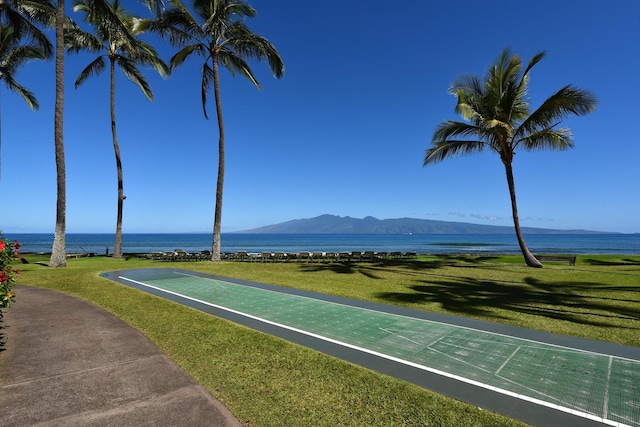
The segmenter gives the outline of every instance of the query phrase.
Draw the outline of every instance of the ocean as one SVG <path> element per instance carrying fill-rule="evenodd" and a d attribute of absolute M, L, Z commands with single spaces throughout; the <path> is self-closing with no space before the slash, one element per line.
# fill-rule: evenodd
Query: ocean
<path fill-rule="evenodd" d="M 515 235 L 505 234 L 463 234 L 398 235 L 376 234 L 357 235 L 351 234 L 265 234 L 223 233 L 221 237 L 221 252 L 235 252 L 241 250 L 251 252 L 274 251 L 294 252 L 305 251 L 359 251 L 415 252 L 422 254 L 516 254 L 520 252 Z M 601 254 L 629 254 L 640 255 L 640 234 L 531 234 L 524 237 L 532 253 Z M 124 233 L 123 238 L 123 253 L 149 253 L 183 249 L 189 253 L 211 248 L 212 237 L 210 233 L 196 234 L 140 234 Z M 113 252 L 114 234 L 81 234 L 71 233 L 66 235 L 66 248 L 69 253 L 93 253 L 102 255 Z M 6 239 L 20 241 L 21 251 L 35 253 L 52 251 L 53 234 L 30 234 L 4 233 Z"/>

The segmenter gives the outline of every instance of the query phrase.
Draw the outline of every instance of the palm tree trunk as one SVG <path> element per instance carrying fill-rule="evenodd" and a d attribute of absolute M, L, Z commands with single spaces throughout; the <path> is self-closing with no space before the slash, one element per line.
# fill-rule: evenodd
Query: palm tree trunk
<path fill-rule="evenodd" d="M 63 127 L 64 99 L 64 44 L 63 35 L 65 16 L 64 4 L 65 0 L 58 0 L 57 8 L 55 36 L 56 40 L 55 67 L 55 88 L 54 129 L 54 137 L 57 179 L 57 189 L 56 220 L 51 258 L 50 257 L 49 267 L 57 267 L 66 266 L 66 174 L 64 150 Z"/>
<path fill-rule="evenodd" d="M 515 184 L 513 175 L 512 164 L 505 162 L 506 173 L 508 184 L 511 201 L 513 221 L 518 242 L 527 266 L 541 268 L 542 265 L 530 252 L 526 244 L 520 227 L 516 198 Z"/>
<path fill-rule="evenodd" d="M 217 55 L 213 55 L 214 94 L 219 132 L 218 152 L 219 150 L 215 206 L 212 250 L 211 261 L 220 261 L 221 241 L 221 225 L 222 211 L 224 176 L 225 159 L 224 155 L 225 151 L 224 146 L 224 127 L 220 91 L 219 71 Z"/>
<path fill-rule="evenodd" d="M 110 102 L 111 124 L 112 138 L 116 162 L 118 190 L 117 213 L 115 240 L 113 258 L 122 258 L 122 229 L 123 207 L 124 196 L 123 187 L 123 175 L 121 159 L 116 133 L 115 100 L 115 63 L 113 59 L 110 60 Z"/>

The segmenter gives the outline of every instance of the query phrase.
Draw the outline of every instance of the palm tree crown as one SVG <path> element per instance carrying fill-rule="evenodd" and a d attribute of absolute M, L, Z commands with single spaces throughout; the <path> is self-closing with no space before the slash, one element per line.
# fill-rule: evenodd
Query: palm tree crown
<path fill-rule="evenodd" d="M 203 113 L 208 118 L 206 107 L 207 93 L 214 83 L 213 68 L 220 63 L 234 75 L 238 73 L 246 77 L 257 87 L 262 89 L 246 60 L 253 59 L 261 61 L 266 60 L 275 77 L 280 78 L 284 73 L 284 65 L 280 56 L 274 46 L 265 38 L 252 33 L 245 23 L 243 19 L 257 17 L 257 11 L 241 0 L 193 0 L 193 7 L 196 17 L 191 13 L 180 0 L 170 0 L 172 7 L 164 13 L 157 29 L 162 35 L 168 35 L 171 44 L 183 48 L 172 57 L 170 62 L 172 69 L 180 65 L 193 54 L 199 55 L 205 59 L 202 70 L 202 81 L 201 90 Z"/>
<path fill-rule="evenodd" d="M 137 85 L 148 99 L 154 99 L 149 85 L 144 76 L 138 69 L 138 65 L 145 65 L 153 67 L 158 73 L 164 77 L 168 76 L 168 68 L 151 45 L 137 38 L 141 32 L 143 20 L 127 13 L 121 6 L 119 0 L 114 0 L 112 4 L 102 0 L 77 0 L 74 4 L 74 12 L 84 12 L 84 21 L 95 26 L 95 34 L 88 33 L 75 26 L 67 30 L 65 34 L 65 43 L 67 50 L 71 53 L 75 53 L 85 50 L 100 55 L 82 71 L 76 80 L 75 84 L 76 88 L 93 75 L 99 75 L 106 67 L 105 57 L 120 67 L 127 78 Z"/>
<path fill-rule="evenodd" d="M 37 24 L 48 26 L 52 25 L 55 19 L 56 6 L 51 0 L 20 0 L 6 1 L 0 0 L 0 26 L 4 27 L 8 26 L 13 28 L 14 35 L 16 39 L 25 39 L 37 45 L 44 53 L 46 58 L 50 58 L 53 54 L 53 46 L 42 30 L 38 28 Z"/>
<path fill-rule="evenodd" d="M 448 120 L 437 126 L 430 147 L 425 153 L 424 166 L 439 162 L 449 157 L 480 152 L 487 148 L 497 153 L 505 166 L 511 198 L 514 223 L 519 243 L 528 265 L 541 266 L 539 262 L 530 254 L 520 232 L 512 171 L 512 164 L 516 149 L 531 150 L 565 150 L 574 146 L 570 129 L 558 127 L 561 121 L 569 115 L 585 115 L 595 110 L 596 99 L 590 92 L 578 89 L 571 85 L 565 86 L 545 100 L 535 111 L 531 112 L 528 97 L 529 74 L 532 68 L 545 57 L 545 52 L 537 53 L 524 68 L 522 59 L 505 48 L 483 78 L 472 75 L 464 75 L 454 82 L 449 91 L 458 98 L 455 111 L 463 117 L 464 122 Z"/>

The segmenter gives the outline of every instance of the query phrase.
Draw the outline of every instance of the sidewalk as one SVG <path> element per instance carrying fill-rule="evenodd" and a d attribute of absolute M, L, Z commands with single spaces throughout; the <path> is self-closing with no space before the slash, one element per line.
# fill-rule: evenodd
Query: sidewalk
<path fill-rule="evenodd" d="M 4 427 L 15 426 L 156 426 L 164 425 L 196 427 L 200 426 L 237 427 L 241 425 L 228 410 L 142 334 L 108 312 L 82 300 L 56 291 L 16 285 L 16 303 L 6 311 L 0 327 L 0 425 Z"/>

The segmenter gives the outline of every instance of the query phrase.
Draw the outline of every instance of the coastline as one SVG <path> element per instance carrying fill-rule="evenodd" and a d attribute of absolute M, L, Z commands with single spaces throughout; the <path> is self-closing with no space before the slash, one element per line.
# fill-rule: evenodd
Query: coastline
<path fill-rule="evenodd" d="M 350 252 L 354 251 L 395 252 L 414 252 L 427 255 L 452 255 L 457 254 L 480 255 L 508 255 L 521 253 L 515 235 L 455 234 L 405 235 L 305 234 L 253 234 L 223 233 L 221 252 L 234 253 L 240 251 L 259 253 L 264 251 L 275 252 Z M 546 234 L 542 235 L 524 235 L 531 253 L 543 254 L 608 255 L 640 255 L 640 234 L 598 234 L 576 235 Z M 196 253 L 205 250 L 211 250 L 211 237 L 210 233 L 174 234 L 142 234 L 124 233 L 123 238 L 123 253 L 130 255 L 181 250 Z M 69 233 L 66 237 L 67 253 L 76 254 L 110 255 L 113 248 L 114 234 L 99 234 Z M 18 240 L 22 246 L 21 253 L 51 253 L 53 234 L 26 234 L 8 233 L 4 236 L 11 240 Z"/>

